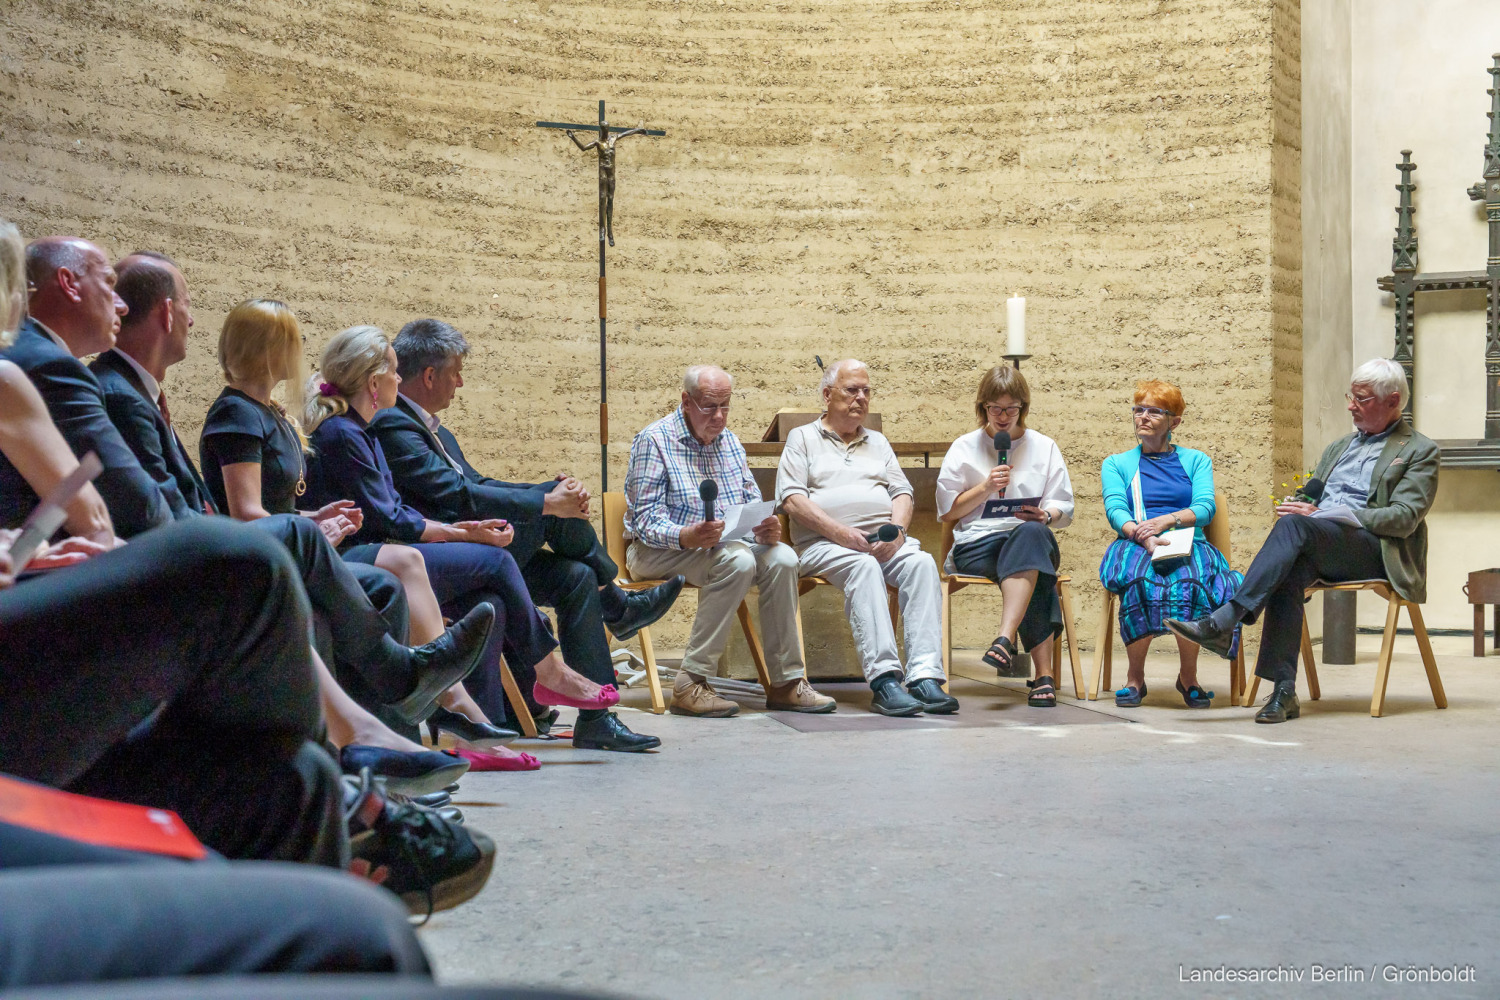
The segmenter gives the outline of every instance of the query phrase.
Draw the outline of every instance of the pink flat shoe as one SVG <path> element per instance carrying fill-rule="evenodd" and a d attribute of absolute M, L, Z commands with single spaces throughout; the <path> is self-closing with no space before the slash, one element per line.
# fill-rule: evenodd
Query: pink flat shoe
<path fill-rule="evenodd" d="M 460 748 L 450 752 L 470 762 L 470 771 L 476 772 L 485 771 L 532 771 L 540 768 L 540 760 L 532 755 L 520 752 L 509 752 L 505 755 Z"/>
<path fill-rule="evenodd" d="M 594 699 L 588 700 L 572 698 L 554 691 L 538 681 L 534 683 L 533 694 L 535 699 L 539 704 L 547 706 L 562 706 L 583 709 L 607 709 L 619 703 L 619 693 L 614 684 L 602 686 L 599 695 Z"/>

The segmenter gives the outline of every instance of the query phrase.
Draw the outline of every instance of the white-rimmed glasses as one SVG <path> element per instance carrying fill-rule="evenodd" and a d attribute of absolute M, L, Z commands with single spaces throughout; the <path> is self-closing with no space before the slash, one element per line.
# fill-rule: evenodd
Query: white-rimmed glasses
<path fill-rule="evenodd" d="M 1170 411 L 1159 407 L 1136 405 L 1131 408 L 1132 415 L 1136 417 L 1144 416 L 1148 416 L 1152 418 L 1161 417 L 1171 417 L 1176 415 Z"/>

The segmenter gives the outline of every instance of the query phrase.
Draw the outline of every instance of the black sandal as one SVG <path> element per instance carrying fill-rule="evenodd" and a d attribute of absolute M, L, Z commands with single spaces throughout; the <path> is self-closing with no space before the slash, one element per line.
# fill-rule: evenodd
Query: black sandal
<path fill-rule="evenodd" d="M 1052 677 L 1044 675 L 1032 680 L 1027 681 L 1027 686 L 1031 689 L 1027 701 L 1030 707 L 1055 707 L 1057 703 L 1055 690 Z"/>
<path fill-rule="evenodd" d="M 1011 667 L 1017 651 L 1014 644 L 1006 637 L 1002 635 L 997 638 L 983 655 L 982 660 L 996 669 L 997 673 L 1004 676 Z"/>

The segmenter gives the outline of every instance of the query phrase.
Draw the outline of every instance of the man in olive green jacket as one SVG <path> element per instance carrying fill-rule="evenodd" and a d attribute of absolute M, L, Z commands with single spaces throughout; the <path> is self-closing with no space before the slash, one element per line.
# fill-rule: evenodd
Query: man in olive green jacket
<path fill-rule="evenodd" d="M 1266 617 L 1255 674 L 1274 683 L 1272 694 L 1255 721 L 1276 724 L 1301 714 L 1295 688 L 1305 589 L 1312 583 L 1383 579 L 1404 599 L 1420 604 L 1426 597 L 1427 516 L 1438 489 L 1439 450 L 1433 441 L 1414 431 L 1402 416 L 1408 390 L 1403 370 L 1394 361 L 1375 359 L 1355 370 L 1347 397 L 1356 432 L 1333 443 L 1324 452 L 1303 499 L 1283 503 L 1276 509 L 1279 519 L 1231 600 L 1206 618 L 1191 622 L 1169 620 L 1165 623 L 1176 634 L 1227 657 L 1235 623 L 1253 622 L 1263 609 Z"/>

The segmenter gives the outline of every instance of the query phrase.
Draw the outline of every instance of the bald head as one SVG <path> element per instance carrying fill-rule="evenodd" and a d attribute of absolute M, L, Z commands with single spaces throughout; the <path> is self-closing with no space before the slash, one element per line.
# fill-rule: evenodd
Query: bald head
<path fill-rule="evenodd" d="M 67 343 L 72 354 L 77 358 L 100 352 L 113 346 L 120 319 L 126 312 L 126 305 L 115 293 L 116 274 L 103 250 L 82 238 L 54 236 L 36 240 L 27 247 L 26 258 L 27 281 L 31 287 L 29 310 L 32 316 L 52 330 Z"/>

